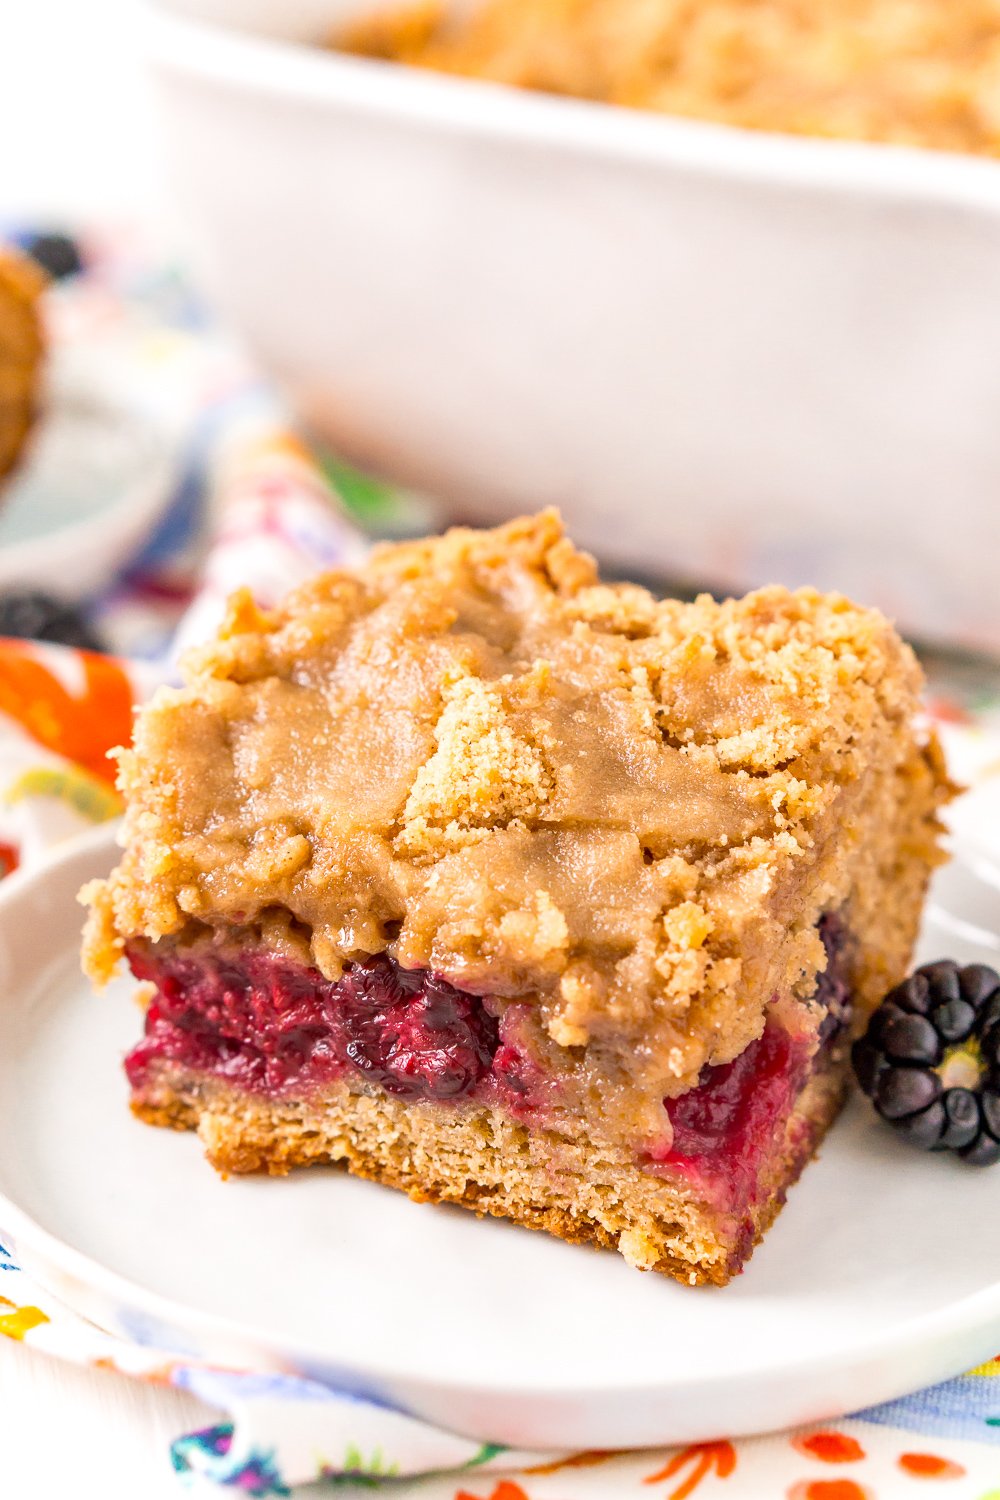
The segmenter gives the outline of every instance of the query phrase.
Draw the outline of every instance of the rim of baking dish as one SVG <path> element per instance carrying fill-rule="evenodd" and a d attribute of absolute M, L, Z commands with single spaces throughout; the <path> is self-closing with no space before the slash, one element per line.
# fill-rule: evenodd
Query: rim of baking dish
<path fill-rule="evenodd" d="M 887 203 L 920 201 L 950 207 L 1000 213 L 1000 162 L 987 158 L 915 147 L 773 133 L 523 90 L 492 82 L 442 74 L 385 61 L 348 55 L 315 43 L 285 40 L 172 11 L 171 0 L 141 0 L 139 11 L 145 49 L 154 66 L 165 73 L 314 108 L 334 107 L 456 133 L 584 155 L 600 160 L 641 162 L 712 178 L 879 199 Z"/>

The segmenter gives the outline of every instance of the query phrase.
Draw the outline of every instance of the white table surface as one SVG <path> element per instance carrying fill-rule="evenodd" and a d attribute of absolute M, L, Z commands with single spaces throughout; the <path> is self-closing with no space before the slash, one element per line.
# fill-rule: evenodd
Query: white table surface
<path fill-rule="evenodd" d="M 80 217 L 161 218 L 163 197 L 152 123 L 130 0 L 12 0 L 0 6 L 4 85 L 0 89 L 0 221 L 70 221 Z M 169 1442 L 174 1436 L 212 1420 L 210 1410 L 188 1396 L 147 1386 L 110 1373 L 84 1371 L 0 1337 L 0 1493 L 14 1500 L 58 1500 L 91 1495 L 106 1500 L 176 1500 L 182 1492 L 169 1466 Z"/>

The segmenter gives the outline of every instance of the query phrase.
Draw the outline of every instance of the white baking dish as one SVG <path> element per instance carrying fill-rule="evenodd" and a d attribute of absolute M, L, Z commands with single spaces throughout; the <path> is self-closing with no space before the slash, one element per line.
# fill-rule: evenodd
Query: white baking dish
<path fill-rule="evenodd" d="M 1000 164 L 928 152 L 763 135 L 526 93 L 340 56 L 304 44 L 371 0 L 160 0 L 149 20 L 173 173 L 206 287 L 325 435 L 352 457 L 444 494 L 465 518 L 490 519 L 549 502 L 560 504 L 576 537 L 614 562 L 736 587 L 773 578 L 838 587 L 886 607 L 914 632 L 1000 647 Z"/>

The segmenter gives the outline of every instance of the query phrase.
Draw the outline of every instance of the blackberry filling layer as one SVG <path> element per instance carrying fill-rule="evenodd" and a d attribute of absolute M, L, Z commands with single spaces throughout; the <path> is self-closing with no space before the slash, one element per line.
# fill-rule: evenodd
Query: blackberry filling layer
<path fill-rule="evenodd" d="M 817 928 L 826 953 L 826 967 L 819 977 L 814 1001 L 825 1013 L 819 1032 L 821 1046 L 830 1046 L 849 1026 L 854 1012 L 850 979 L 850 934 L 844 919 L 839 912 L 827 912 L 820 920 Z"/>
<path fill-rule="evenodd" d="M 809 1070 L 809 1050 L 780 1027 L 769 1025 L 762 1035 L 731 1063 L 709 1069 L 699 1086 L 665 1105 L 674 1131 L 671 1147 L 658 1163 L 712 1186 L 732 1206 L 744 1204 L 756 1188 L 762 1165 L 772 1149 L 778 1130 L 785 1125 Z"/>
<path fill-rule="evenodd" d="M 529 1071 L 513 1039 L 520 1007 L 509 1007 L 503 1022 L 491 1012 L 488 1001 L 461 991 L 433 973 L 405 970 L 385 954 L 351 967 L 339 981 L 326 981 L 316 970 L 281 960 L 265 950 L 247 950 L 232 958 L 213 953 L 157 953 L 135 946 L 127 953 L 133 975 L 156 986 L 156 994 L 147 1011 L 144 1037 L 125 1060 L 132 1089 L 142 1089 L 152 1064 L 163 1061 L 208 1072 L 248 1091 L 273 1096 L 312 1091 L 350 1071 L 404 1100 L 458 1101 L 479 1093 L 525 1107 L 530 1101 Z"/>
<path fill-rule="evenodd" d="M 654 1170 L 665 1165 L 704 1183 L 710 1181 L 733 1203 L 746 1202 L 758 1185 L 762 1166 L 773 1148 L 775 1137 L 791 1115 L 797 1097 L 810 1073 L 826 1066 L 835 1041 L 849 1025 L 852 1007 L 848 960 L 850 946 L 848 929 L 838 913 L 827 913 L 817 926 L 827 955 L 826 969 L 820 975 L 812 1004 L 824 1013 L 819 1028 L 819 1048 L 814 1054 L 809 1040 L 793 1038 L 782 1026 L 772 1024 L 731 1063 L 706 1068 L 696 1088 L 664 1103 L 673 1129 L 670 1150 L 662 1155 L 653 1154 Z"/>
<path fill-rule="evenodd" d="M 127 955 L 135 977 L 154 984 L 157 992 L 147 1012 L 145 1036 L 125 1060 L 132 1089 L 142 1091 L 153 1065 L 164 1062 L 208 1073 L 246 1091 L 276 1098 L 311 1093 L 348 1074 L 404 1100 L 499 1105 L 515 1116 L 538 1113 L 546 1095 L 538 1068 L 517 1044 L 524 1006 L 507 1005 L 502 1017 L 487 998 L 465 993 L 438 974 L 405 969 L 386 954 L 350 967 L 339 981 L 326 981 L 317 971 L 254 948 L 228 956 L 216 951 L 157 951 L 134 944 Z M 672 1128 L 672 1144 L 665 1154 L 651 1153 L 651 1170 L 673 1169 L 709 1182 L 732 1203 L 746 1201 L 758 1182 L 761 1164 L 788 1118 L 810 1070 L 812 1044 L 773 1023 L 731 1063 L 706 1068 L 696 1088 L 664 1103 Z M 828 958 L 811 1005 L 826 1012 L 819 1026 L 820 1060 L 850 1019 L 850 988 L 846 964 L 847 930 L 840 916 L 827 913 L 818 926 Z"/>

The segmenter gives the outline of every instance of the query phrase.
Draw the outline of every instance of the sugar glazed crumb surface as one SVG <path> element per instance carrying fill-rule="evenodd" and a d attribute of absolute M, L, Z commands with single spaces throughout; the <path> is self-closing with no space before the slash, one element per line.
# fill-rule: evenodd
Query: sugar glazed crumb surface
<path fill-rule="evenodd" d="M 129 939 L 189 941 L 220 927 L 339 976 L 345 963 L 387 950 L 403 967 L 437 970 L 463 989 L 530 1004 L 544 1065 L 579 1082 L 626 1075 L 632 1099 L 676 1095 L 693 1086 L 704 1064 L 731 1060 L 759 1035 L 775 995 L 810 995 L 825 961 L 815 922 L 851 896 L 855 929 L 904 952 L 920 899 L 902 901 L 898 942 L 882 897 L 887 879 L 920 887 L 936 857 L 937 807 L 948 791 L 937 750 L 916 721 L 919 668 L 883 616 L 837 597 L 767 587 L 736 601 L 661 602 L 635 585 L 604 585 L 550 512 L 488 532 L 454 531 L 441 538 L 382 549 L 361 572 L 321 575 L 268 615 L 237 595 L 219 639 L 187 659 L 184 688 L 160 690 L 138 719 L 134 747 L 121 753 L 120 780 L 128 801 L 122 862 L 108 881 L 94 884 L 85 960 L 95 978 L 107 979 Z M 874 996 L 885 976 L 873 972 L 856 980 Z"/>
<path fill-rule="evenodd" d="M 1000 155 L 1000 2 L 994 0 L 732 0 L 489 0 L 470 9 L 428 0 L 413 6 L 388 3 L 381 12 L 359 19 L 334 45 L 368 55 L 533 89 L 771 131 L 894 143 L 989 155 Z"/>

